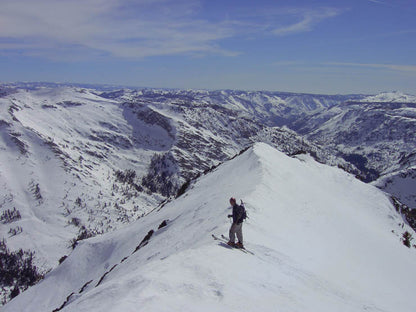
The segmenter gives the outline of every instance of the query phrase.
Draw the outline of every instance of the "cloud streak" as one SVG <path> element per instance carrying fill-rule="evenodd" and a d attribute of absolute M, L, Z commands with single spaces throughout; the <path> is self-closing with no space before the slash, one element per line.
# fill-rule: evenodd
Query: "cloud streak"
<path fill-rule="evenodd" d="M 312 69 L 325 71 L 330 68 L 336 70 L 336 71 L 343 70 L 343 68 L 351 68 L 372 69 L 376 69 L 392 71 L 401 72 L 416 73 L 416 65 L 404 64 L 389 64 L 367 63 L 339 62 L 334 62 L 312 63 L 300 61 L 280 61 L 270 64 L 277 67 L 286 67 L 292 70 L 300 70 L 307 71 Z"/>
<path fill-rule="evenodd" d="M 215 42 L 234 35 L 234 29 L 227 22 L 210 23 L 205 20 L 195 18 L 195 11 L 198 6 L 198 2 L 162 0 L 155 1 L 143 0 L 139 1 L 123 0 L 78 0 L 64 1 L 40 0 L 35 2 L 30 0 L 2 0 L 0 7 L 0 45 L 3 50 L 22 50 L 29 54 L 35 54 L 43 52 L 46 56 L 58 48 L 61 52 L 66 50 L 68 55 L 76 47 L 93 51 L 97 54 L 107 55 L 125 58 L 136 58 L 159 55 L 210 53 L 229 55 L 235 55 L 235 52 L 221 49 Z M 1 42 L 7 39 L 13 39 L 13 42 Z"/>
<path fill-rule="evenodd" d="M 51 59 L 73 59 L 97 57 L 142 58 L 153 56 L 176 55 L 205 55 L 210 54 L 228 56 L 240 55 L 239 51 L 222 48 L 220 42 L 224 39 L 264 34 L 271 31 L 275 36 L 281 36 L 310 31 L 320 22 L 340 14 L 339 9 L 323 8 L 318 10 L 298 9 L 282 10 L 266 14 L 276 16 L 274 24 L 283 15 L 294 22 L 279 27 L 261 22 L 261 16 L 255 23 L 243 17 L 213 21 L 203 16 L 200 2 L 196 0 L 40 0 L 2 0 L 0 4 L 0 48 L 3 55 L 17 53 L 21 55 L 41 56 Z"/>
<path fill-rule="evenodd" d="M 389 64 L 385 64 L 363 63 L 352 63 L 334 62 L 331 62 L 323 64 L 326 65 L 333 66 L 352 67 L 371 68 L 382 69 L 386 69 L 395 71 L 408 72 L 416 72 L 416 65 L 407 65 Z"/>
<path fill-rule="evenodd" d="M 342 13 L 342 11 L 338 9 L 330 8 L 321 8 L 319 9 L 298 9 L 290 10 L 288 13 L 296 17 L 298 21 L 289 25 L 276 28 L 272 31 L 275 35 L 282 36 L 289 35 L 297 33 L 306 32 L 312 31 L 315 26 L 321 22 L 325 20 L 336 16 Z"/>
<path fill-rule="evenodd" d="M 380 4 L 385 4 L 385 2 L 378 0 L 367 0 L 370 2 Z"/>

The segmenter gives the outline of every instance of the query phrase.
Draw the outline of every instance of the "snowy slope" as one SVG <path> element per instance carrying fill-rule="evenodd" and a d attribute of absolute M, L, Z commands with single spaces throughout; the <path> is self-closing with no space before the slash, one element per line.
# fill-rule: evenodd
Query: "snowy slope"
<path fill-rule="evenodd" d="M 83 241 L 59 267 L 48 274 L 42 282 L 23 293 L 6 305 L 2 311 L 52 311 L 59 308 L 63 311 L 264 311 L 415 311 L 416 305 L 412 297 L 414 284 L 416 252 L 403 246 L 399 237 L 404 230 L 414 233 L 407 225 L 401 226 L 402 219 L 396 212 L 388 197 L 375 187 L 363 183 L 341 170 L 318 163 L 305 154 L 293 159 L 265 144 L 259 143 L 240 156 L 220 166 L 214 171 L 202 177 L 182 196 L 160 209 L 120 230 Z M 229 213 L 228 198 L 232 195 L 245 200 L 250 219 L 244 224 L 245 244 L 255 255 L 224 248 L 211 238 L 211 233 L 226 233 L 230 225 L 225 217 Z M 136 248 L 151 229 L 155 231 L 146 245 Z M 169 220 L 166 227 L 157 229 L 163 220 Z"/>
<path fill-rule="evenodd" d="M 43 271 L 56 267 L 60 258 L 70 252 L 75 240 L 117 229 L 136 220 L 155 208 L 168 197 L 173 197 L 182 183 L 226 160 L 255 142 L 265 142 L 290 155 L 308 152 L 321 162 L 339 166 L 357 174 L 357 168 L 336 155 L 346 156 L 359 167 L 361 159 L 355 155 L 372 155 L 366 167 L 385 170 L 389 178 L 377 184 L 406 203 L 406 198 L 414 201 L 414 187 L 401 188 L 414 180 L 411 169 L 416 164 L 414 156 L 414 107 L 409 103 L 362 103 L 364 96 L 332 96 L 273 92 L 180 90 L 126 89 L 114 91 L 114 87 L 76 86 L 37 83 L 0 86 L 0 197 L 0 215 L 17 208 L 22 218 L 0 224 L 0 238 L 4 238 L 11 250 L 23 249 L 35 251 L 35 264 Z M 288 123 L 305 115 L 310 138 L 319 141 L 324 147 L 310 141 L 291 130 L 274 126 Z M 370 136 L 372 140 L 354 141 L 351 131 L 361 139 Z M 7 289 L 3 294 L 4 298 L 11 293 Z M 375 131 L 370 130 L 376 124 Z"/>
<path fill-rule="evenodd" d="M 416 103 L 394 102 L 385 103 L 375 102 L 349 102 L 338 105 L 310 116 L 293 125 L 294 129 L 316 143 L 324 145 L 343 156 L 347 160 L 352 161 L 363 171 L 368 181 L 374 180 L 380 176 L 396 170 L 404 169 L 415 164 L 412 160 L 406 162 L 402 161 L 409 158 L 413 154 L 416 141 L 415 131 L 416 127 Z"/>
<path fill-rule="evenodd" d="M 138 91 L 130 90 L 106 91 L 49 84 L 25 84 L 0 88 L 0 192 L 0 239 L 5 239 L 8 247 L 12 252 L 21 249 L 35 252 L 35 264 L 43 272 L 57 266 L 59 259 L 70 252 L 77 240 L 114 230 L 136 220 L 155 208 L 168 197 L 175 196 L 178 189 L 185 181 L 229 158 L 256 141 L 268 142 L 289 154 L 302 150 L 313 152 L 320 160 L 337 163 L 336 158 L 287 129 L 266 126 L 251 113 L 255 107 L 257 116 L 274 101 L 280 101 L 283 108 L 288 105 L 270 94 L 226 92 L 146 90 Z M 3 215 L 16 210 L 22 217 L 12 220 L 3 220 Z M 297 95 L 299 103 L 303 98 L 312 100 L 313 96 Z M 264 115 L 266 119 L 275 113 L 265 110 Z M 6 290 L 4 297 L 10 296 Z"/>
<path fill-rule="evenodd" d="M 128 197 L 131 192 L 121 189 L 126 187 L 117 183 L 114 174 L 116 170 L 133 169 L 144 174 L 153 154 L 149 147 L 159 150 L 166 141 L 152 141 L 153 145 L 144 149 L 138 138 L 133 136 L 133 128 L 123 116 L 123 111 L 116 102 L 101 98 L 84 89 L 64 88 L 41 88 L 29 92 L 21 90 L 0 99 L 0 182 L 2 186 L 0 193 L 0 213 L 17 208 L 22 219 L 3 225 L 0 229 L 1 237 L 7 238 L 7 244 L 12 250 L 21 248 L 36 251 L 37 264 L 43 271 L 56 266 L 58 259 L 70 251 L 70 241 L 76 237 L 83 226 L 96 233 L 105 232 L 133 220 L 159 203 L 162 197 L 157 195 L 148 195 L 142 191 L 140 199 L 137 195 Z M 21 227 L 21 232 L 14 236 L 9 232 Z M 155 132 L 159 129 L 154 127 Z"/>
<path fill-rule="evenodd" d="M 307 116 L 296 121 L 291 128 L 304 135 L 311 141 L 325 146 L 335 154 L 354 164 L 361 172 L 362 178 L 367 182 L 372 182 L 384 190 L 389 192 L 411 208 L 416 209 L 414 181 L 414 168 L 416 164 L 415 152 L 416 140 L 416 97 L 398 92 L 391 92 L 368 97 L 361 100 L 346 102 Z"/>
<path fill-rule="evenodd" d="M 416 167 L 412 167 L 407 169 L 398 171 L 388 174 L 373 182 L 372 184 L 378 187 L 388 193 L 393 194 L 399 198 L 401 202 L 409 207 L 414 208 L 416 207 Z"/>

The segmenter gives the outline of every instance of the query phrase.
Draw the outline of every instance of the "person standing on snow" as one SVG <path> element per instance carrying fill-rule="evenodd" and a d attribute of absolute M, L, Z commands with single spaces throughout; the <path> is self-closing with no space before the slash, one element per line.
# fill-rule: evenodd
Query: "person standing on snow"
<path fill-rule="evenodd" d="M 228 215 L 229 218 L 233 217 L 233 222 L 230 228 L 229 233 L 229 241 L 227 244 L 234 247 L 244 248 L 243 242 L 242 225 L 242 224 L 244 220 L 244 215 L 245 209 L 241 206 L 236 203 L 236 199 L 232 197 L 231 199 L 230 197 L 230 203 L 232 207 L 232 215 Z M 235 243 L 235 235 L 237 235 L 238 241 L 238 243 Z"/>

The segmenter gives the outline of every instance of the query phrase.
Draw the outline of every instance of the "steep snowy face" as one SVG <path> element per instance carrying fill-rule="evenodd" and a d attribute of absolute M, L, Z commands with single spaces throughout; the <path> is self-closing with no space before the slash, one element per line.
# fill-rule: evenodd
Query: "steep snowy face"
<path fill-rule="evenodd" d="M 77 246 L 72 254 L 56 269 L 48 274 L 42 282 L 20 295 L 5 306 L 2 311 L 166 311 L 273 311 L 277 308 L 282 311 L 414 311 L 415 305 L 411 297 L 416 257 L 415 249 L 407 249 L 400 241 L 401 232 L 415 233 L 402 220 L 386 195 L 376 188 L 357 180 L 352 176 L 337 168 L 319 164 L 305 154 L 291 158 L 265 144 L 257 144 L 243 154 L 223 164 L 191 185 L 185 194 L 156 211 L 120 230 L 84 241 Z M 244 199 L 249 218 L 243 227 L 246 246 L 254 255 L 223 247 L 211 238 L 211 234 L 226 234 L 230 225 L 225 217 L 231 212 L 227 199 L 231 196 Z"/>
<path fill-rule="evenodd" d="M 410 161 L 404 162 L 413 154 L 416 141 L 415 131 L 416 127 L 416 103 L 388 102 L 384 103 L 372 102 L 348 102 L 334 107 L 311 116 L 301 121 L 295 126 L 296 130 L 305 135 L 311 140 L 329 147 L 362 170 L 365 175 L 367 181 L 371 181 L 387 173 L 407 168 L 406 166 L 412 166 L 416 163 Z"/>
<path fill-rule="evenodd" d="M 388 174 L 373 182 L 373 185 L 375 185 L 381 189 L 391 194 L 395 194 L 396 197 L 400 199 L 401 202 L 409 207 L 414 208 L 416 207 L 416 196 L 415 192 L 416 188 L 416 167 L 412 167 L 407 169 L 402 170 Z"/>
<path fill-rule="evenodd" d="M 366 97 L 360 100 L 346 102 L 310 115 L 293 123 L 291 127 L 312 141 L 325 146 L 347 161 L 354 164 L 361 172 L 361 178 L 368 182 L 378 180 L 374 184 L 389 192 L 411 208 L 416 208 L 413 173 L 416 162 L 414 147 L 416 146 L 416 97 L 398 92 L 392 92 Z"/>
<path fill-rule="evenodd" d="M 84 89 L 63 88 L 51 89 L 42 88 L 30 92 L 21 90 L 0 99 L 0 150 L 1 215 L 6 216 L 9 211 L 17 211 L 20 217 L 12 220 L 2 219 L 1 236 L 7 239 L 7 244 L 12 250 L 20 248 L 35 251 L 39 266 L 46 270 L 56 265 L 59 258 L 68 253 L 71 241 L 79 235 L 86 236 L 108 231 L 135 219 L 143 213 L 156 206 L 162 197 L 158 195 L 149 195 L 130 184 L 122 182 L 127 169 L 142 175 L 146 172 L 153 150 L 168 149 L 174 139 L 158 125 L 143 127 L 142 138 L 134 134 L 139 120 L 133 123 L 123 116 L 124 111 L 116 102 L 99 97 Z M 159 133 L 158 140 L 154 139 L 147 140 L 148 133 Z"/>

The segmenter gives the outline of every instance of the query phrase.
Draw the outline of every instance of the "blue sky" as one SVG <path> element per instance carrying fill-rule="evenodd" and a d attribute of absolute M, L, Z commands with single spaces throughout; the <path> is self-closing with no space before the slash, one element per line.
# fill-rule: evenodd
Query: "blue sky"
<path fill-rule="evenodd" d="M 271 1 L 225 0 L 219 1 L 165 0 L 0 0 L 0 82 L 33 81 L 99 83 L 149 87 L 217 89 L 264 90 L 321 93 L 374 93 L 397 90 L 416 95 L 416 0 L 347 0 Z"/>

